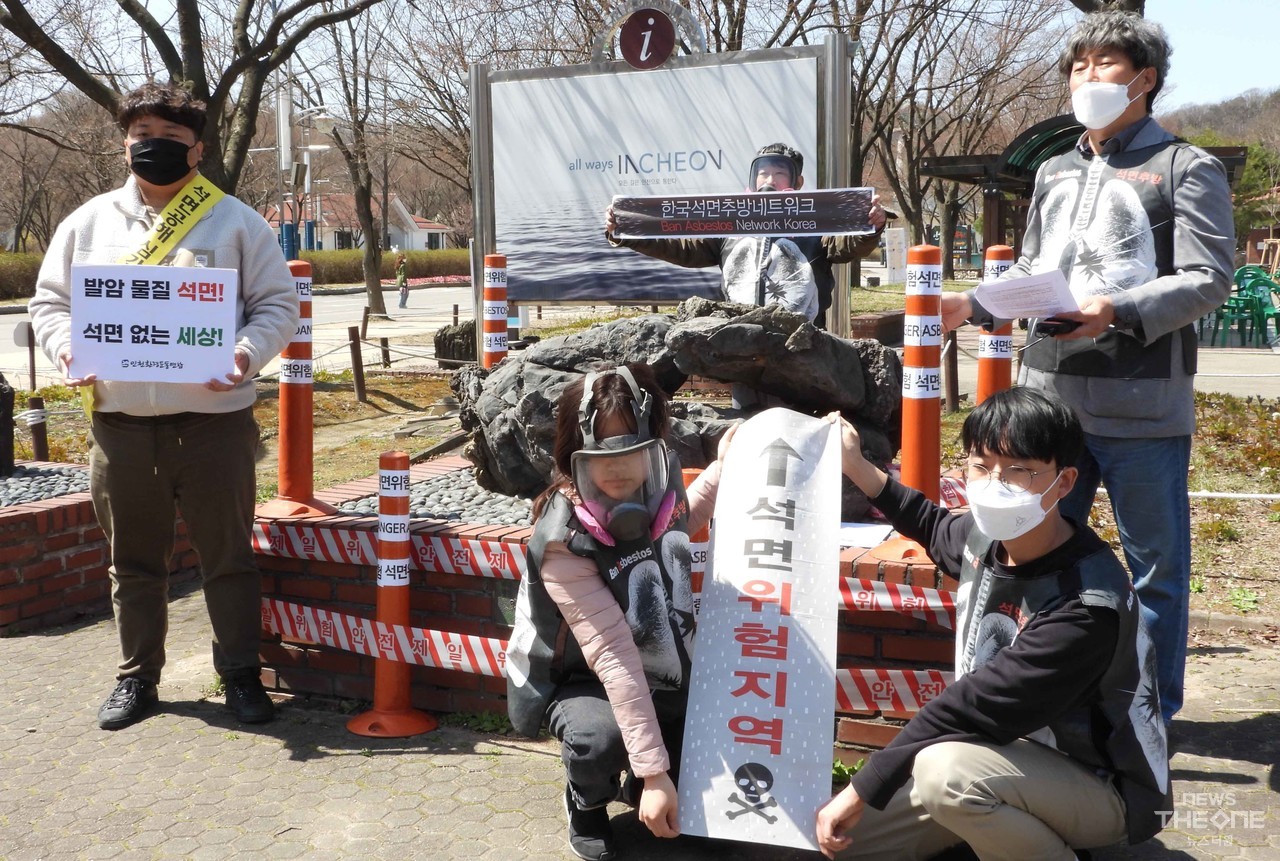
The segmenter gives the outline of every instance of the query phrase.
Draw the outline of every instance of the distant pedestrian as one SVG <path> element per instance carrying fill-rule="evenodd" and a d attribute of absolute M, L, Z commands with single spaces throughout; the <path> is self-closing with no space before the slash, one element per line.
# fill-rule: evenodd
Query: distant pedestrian
<path fill-rule="evenodd" d="M 144 718 L 158 703 L 157 687 L 165 661 L 168 591 L 176 508 L 180 510 L 203 573 L 203 589 L 213 632 L 213 665 L 225 684 L 227 705 L 241 722 L 258 723 L 272 719 L 274 708 L 260 681 L 261 581 L 250 540 L 256 499 L 255 458 L 260 434 L 252 409 L 256 394 L 253 375 L 287 344 L 297 327 L 298 307 L 294 283 L 272 230 L 258 213 L 205 180 L 196 169 L 204 152 L 205 105 L 177 86 L 150 83 L 122 97 L 118 115 L 130 176 L 122 187 L 93 198 L 60 223 L 44 257 L 30 309 L 34 333 L 44 351 L 64 374 L 66 385 L 90 387 L 92 406 L 90 485 L 95 513 L 109 541 L 112 596 L 121 652 L 116 687 L 98 711 L 99 727 L 116 730 Z M 238 271 L 233 373 L 199 384 L 106 381 L 73 373 L 71 264 L 113 264 L 147 246 L 157 249 L 156 264 L 200 259 L 205 266 Z"/>
<path fill-rule="evenodd" d="M 399 308 L 407 308 L 408 291 L 407 266 L 407 259 L 406 254 L 402 253 L 397 256 L 395 269 L 396 275 L 396 282 L 399 293 Z"/>

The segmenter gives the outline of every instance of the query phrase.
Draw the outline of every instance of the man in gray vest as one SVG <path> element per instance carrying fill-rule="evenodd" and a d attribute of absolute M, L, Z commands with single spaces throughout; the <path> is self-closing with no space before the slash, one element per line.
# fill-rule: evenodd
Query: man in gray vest
<path fill-rule="evenodd" d="M 1074 148 L 1039 167 L 1021 257 L 1004 278 L 1062 270 L 1080 309 L 1058 316 L 1079 325 L 1072 331 L 1047 337 L 1031 329 L 1019 383 L 1059 396 L 1077 411 L 1085 432 L 1085 451 L 1076 465 L 1081 477 L 1061 508 L 1066 515 L 1085 522 L 1099 483 L 1106 485 L 1130 571 L 1156 644 L 1163 718 L 1169 722 L 1182 705 L 1190 573 L 1190 522 L 1187 479 L 1194 419 L 1193 378 L 1196 368 L 1195 321 L 1222 303 L 1230 293 L 1235 243 L 1230 192 L 1223 166 L 1209 154 L 1174 137 L 1150 117 L 1151 105 L 1167 77 L 1170 49 L 1162 27 L 1133 14 L 1111 11 L 1086 15 L 1069 38 L 1058 64 L 1071 89 L 1074 115 L 1087 128 Z M 944 327 L 991 322 L 991 315 L 969 294 L 943 294 Z"/>

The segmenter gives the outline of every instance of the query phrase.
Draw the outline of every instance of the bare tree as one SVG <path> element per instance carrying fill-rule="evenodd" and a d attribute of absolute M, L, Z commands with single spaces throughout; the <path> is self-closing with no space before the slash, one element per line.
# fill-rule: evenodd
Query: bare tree
<path fill-rule="evenodd" d="M 978 187 L 961 187 L 921 173 L 923 160 L 932 156 L 998 152 L 1025 127 L 1056 112 L 1064 97 L 1061 79 L 1051 71 L 1058 41 L 1052 30 L 1057 11 L 1054 0 L 1022 3 L 1003 8 L 989 0 L 954 2 L 904 50 L 890 89 L 892 103 L 901 105 L 874 142 L 890 183 L 918 242 L 925 240 L 927 224 L 937 225 L 945 270 L 952 269 L 951 246 L 957 219 Z M 1044 38 L 1026 40 L 1025 34 L 1033 31 Z M 901 87 L 908 91 L 900 97 L 892 93 Z"/>
<path fill-rule="evenodd" d="M 44 248 L 58 221 L 82 202 L 85 194 L 96 194 L 117 186 L 126 171 L 120 148 L 120 133 L 99 108 L 74 91 L 64 91 L 51 97 L 28 117 L 26 128 L 0 122 L 0 164 L 10 181 L 0 185 L 0 217 L 7 228 L 13 230 L 12 250 L 32 250 Z"/>
<path fill-rule="evenodd" d="M 547 0 L 531 3 L 506 0 L 423 0 L 405 12 L 406 29 L 410 34 L 401 50 L 402 73 L 389 81 L 393 104 L 399 118 L 396 142 L 401 155 L 471 198 L 471 148 L 469 70 L 475 63 L 485 63 L 496 69 L 542 67 L 589 61 L 595 36 L 613 21 L 609 2 Z M 456 220 L 471 211 L 469 202 L 455 201 L 448 206 L 456 244 L 465 244 L 471 226 Z"/>
<path fill-rule="evenodd" d="M 381 282 L 381 258 L 387 206 L 386 171 L 382 171 L 384 195 L 380 208 L 382 226 L 375 217 L 373 202 L 377 161 L 387 159 L 389 151 L 389 102 L 387 94 L 387 67 L 396 46 L 391 20 L 400 10 L 397 3 L 392 2 L 375 14 L 333 23 L 326 28 L 328 38 L 327 51 L 322 55 L 303 61 L 303 76 L 309 82 L 308 95 L 336 115 L 339 122 L 330 135 L 345 162 L 350 179 L 360 233 L 366 240 L 363 244 L 363 268 L 368 306 L 371 313 L 385 316 L 386 311 Z M 335 79 L 327 79 L 324 75 L 332 73 Z"/>
<path fill-rule="evenodd" d="M 0 26 L 13 38 L 5 43 L 10 52 L 2 66 L 12 73 L 28 73 L 51 93 L 68 84 L 114 116 L 123 90 L 150 77 L 181 82 L 208 105 L 211 122 L 204 135 L 205 153 L 204 173 L 225 191 L 235 192 L 261 112 L 263 94 L 272 73 L 286 62 L 310 34 L 328 25 L 353 19 L 383 0 L 355 0 L 346 4 L 319 0 L 298 0 L 285 6 L 277 0 L 241 0 L 229 17 L 220 17 L 223 5 L 192 0 L 174 0 L 174 17 L 159 21 L 142 0 L 115 0 L 114 9 L 104 0 L 0 0 Z"/>

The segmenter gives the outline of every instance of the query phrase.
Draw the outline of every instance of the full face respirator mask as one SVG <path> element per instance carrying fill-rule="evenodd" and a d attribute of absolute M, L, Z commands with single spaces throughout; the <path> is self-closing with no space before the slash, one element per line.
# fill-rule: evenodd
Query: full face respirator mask
<path fill-rule="evenodd" d="M 584 447 L 571 456 L 572 481 L 582 502 L 574 507 L 579 520 L 596 539 L 607 545 L 638 540 L 645 537 L 656 538 L 666 525 L 675 501 L 675 493 L 668 493 L 668 458 L 665 443 L 650 432 L 652 395 L 640 388 L 627 367 L 601 372 L 590 372 L 586 378 L 578 416 Z M 597 439 L 596 428 L 599 412 L 593 403 L 597 381 L 615 373 L 627 383 L 632 395 L 631 406 L 637 432 Z"/>
<path fill-rule="evenodd" d="M 799 172 L 798 166 L 791 157 L 779 153 L 758 155 L 752 162 L 747 183 L 747 190 L 752 192 L 763 191 L 793 191 Z M 763 179 L 765 184 L 760 184 Z"/>

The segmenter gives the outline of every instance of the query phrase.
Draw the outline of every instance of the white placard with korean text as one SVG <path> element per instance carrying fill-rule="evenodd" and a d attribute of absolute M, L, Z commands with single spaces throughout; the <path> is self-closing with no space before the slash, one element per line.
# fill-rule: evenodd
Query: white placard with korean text
<path fill-rule="evenodd" d="M 95 374 L 99 380 L 180 383 L 205 383 L 234 371 L 238 274 L 236 270 L 139 265 L 76 265 L 71 267 L 71 326 L 72 376 L 79 377 Z"/>
<path fill-rule="evenodd" d="M 703 589 L 689 699 L 679 785 L 680 824 L 682 833 L 815 850 L 815 812 L 830 799 L 835 697 L 835 664 L 840 514 L 840 450 L 838 425 L 783 409 L 769 409 L 741 426 L 732 442 L 718 491 L 709 567 Z"/>

